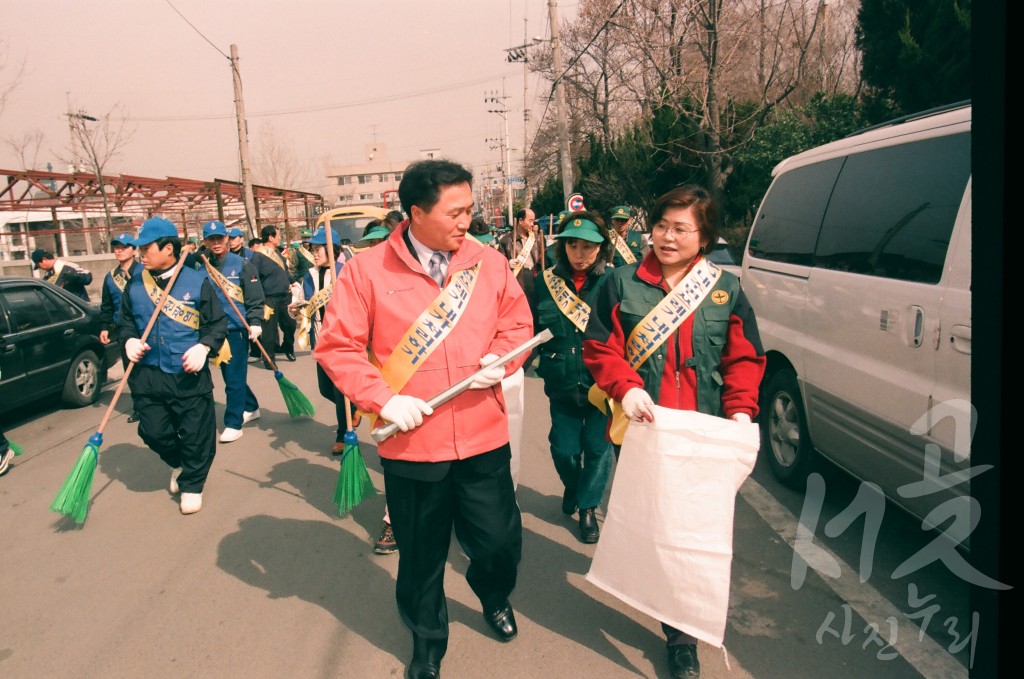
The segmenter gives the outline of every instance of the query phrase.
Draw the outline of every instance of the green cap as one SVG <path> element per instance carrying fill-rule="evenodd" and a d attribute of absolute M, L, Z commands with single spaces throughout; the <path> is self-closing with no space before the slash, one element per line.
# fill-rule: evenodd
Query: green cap
<path fill-rule="evenodd" d="M 484 234 L 474 235 L 474 236 L 480 243 L 484 244 L 488 244 L 494 241 L 494 235 L 489 232 Z"/>
<path fill-rule="evenodd" d="M 387 227 L 380 225 L 372 227 L 362 236 L 361 240 L 380 240 L 388 238 L 392 232 Z"/>
<path fill-rule="evenodd" d="M 589 220 L 580 218 L 575 218 L 567 222 L 562 230 L 557 236 L 557 238 L 573 238 L 598 243 L 604 242 L 604 237 L 595 223 Z"/>
<path fill-rule="evenodd" d="M 572 212 L 567 210 L 562 210 L 558 215 L 558 222 L 560 222 L 567 216 L 571 214 L 572 214 Z"/>
<path fill-rule="evenodd" d="M 300 238 L 303 240 L 309 240 L 312 236 L 312 229 L 305 228 L 300 231 Z"/>
<path fill-rule="evenodd" d="M 627 205 L 620 205 L 612 208 L 611 215 L 611 219 L 617 219 L 628 220 L 632 215 L 632 209 Z"/>

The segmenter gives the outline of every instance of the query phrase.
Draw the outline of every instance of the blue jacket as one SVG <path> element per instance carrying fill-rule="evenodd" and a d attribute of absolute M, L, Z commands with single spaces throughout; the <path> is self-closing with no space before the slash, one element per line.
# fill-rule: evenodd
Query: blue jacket
<path fill-rule="evenodd" d="M 157 367 L 165 373 L 184 373 L 182 358 L 185 352 L 199 341 L 199 331 L 169 318 L 165 314 L 160 313 L 146 341 L 151 348 L 138 363 Z M 206 273 L 187 268 L 182 269 L 175 283 L 171 295 L 181 304 L 195 312 L 198 321 L 200 311 L 200 299 L 203 282 L 207 279 Z M 141 329 L 146 327 L 155 309 L 155 304 L 147 294 L 142 275 L 131 280 L 127 289 L 136 327 Z"/>

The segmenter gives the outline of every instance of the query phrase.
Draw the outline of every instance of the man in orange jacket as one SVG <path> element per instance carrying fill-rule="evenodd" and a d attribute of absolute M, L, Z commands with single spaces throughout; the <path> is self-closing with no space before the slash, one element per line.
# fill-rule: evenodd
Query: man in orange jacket
<path fill-rule="evenodd" d="M 526 297 L 501 254 L 466 237 L 473 209 L 470 171 L 453 162 L 427 159 L 408 166 L 398 189 L 401 202 L 409 212 L 409 222 L 395 229 L 386 242 L 355 257 L 342 270 L 324 319 L 314 356 L 341 391 L 361 408 L 397 425 L 402 432 L 379 443 L 389 512 L 400 555 L 395 593 L 401 618 L 413 633 L 413 658 L 407 675 L 415 679 L 436 678 L 447 647 L 448 623 L 443 581 L 452 528 L 470 560 L 466 578 L 481 602 L 485 618 L 500 640 L 511 641 L 518 631 L 508 598 L 515 585 L 522 544 L 522 525 L 510 470 L 509 432 L 500 381 L 522 365 L 524 357 L 483 372 L 466 391 L 434 410 L 425 401 L 532 338 L 532 318 Z"/>

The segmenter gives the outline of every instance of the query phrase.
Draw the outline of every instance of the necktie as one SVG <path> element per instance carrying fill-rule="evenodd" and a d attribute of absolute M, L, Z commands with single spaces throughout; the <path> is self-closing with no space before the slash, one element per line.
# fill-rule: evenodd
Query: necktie
<path fill-rule="evenodd" d="M 446 271 L 445 272 L 446 258 L 439 252 L 435 252 L 432 256 L 429 262 L 429 268 L 428 273 L 437 283 L 443 289 Z"/>

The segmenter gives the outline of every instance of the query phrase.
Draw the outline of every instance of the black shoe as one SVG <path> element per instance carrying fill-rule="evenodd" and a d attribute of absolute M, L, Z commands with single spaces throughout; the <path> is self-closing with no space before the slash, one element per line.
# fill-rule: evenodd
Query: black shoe
<path fill-rule="evenodd" d="M 590 544 L 596 543 L 599 539 L 600 531 L 594 508 L 581 509 L 579 513 L 579 524 L 580 536 L 583 543 Z"/>
<path fill-rule="evenodd" d="M 563 514 L 570 516 L 577 510 L 576 498 L 576 489 L 566 489 L 563 493 L 561 507 Z"/>
<path fill-rule="evenodd" d="M 296 358 L 293 352 L 285 352 L 284 354 L 287 360 L 291 362 L 295 362 Z"/>
<path fill-rule="evenodd" d="M 509 602 L 506 600 L 496 608 L 490 611 L 484 610 L 484 616 L 489 625 L 502 641 L 508 642 L 516 638 L 518 631 L 513 611 Z"/>
<path fill-rule="evenodd" d="M 132 423 L 140 421 L 139 420 L 139 414 L 133 411 L 128 417 L 127 420 L 128 423 Z"/>
<path fill-rule="evenodd" d="M 414 649 L 413 658 L 408 668 L 407 677 L 411 679 L 439 679 L 441 661 L 445 654 L 447 647 L 447 639 L 423 639 L 414 634 Z"/>
<path fill-rule="evenodd" d="M 697 648 L 695 644 L 683 644 L 668 647 L 668 661 L 671 679 L 699 679 L 700 675 L 700 665 L 697 658 Z"/>

